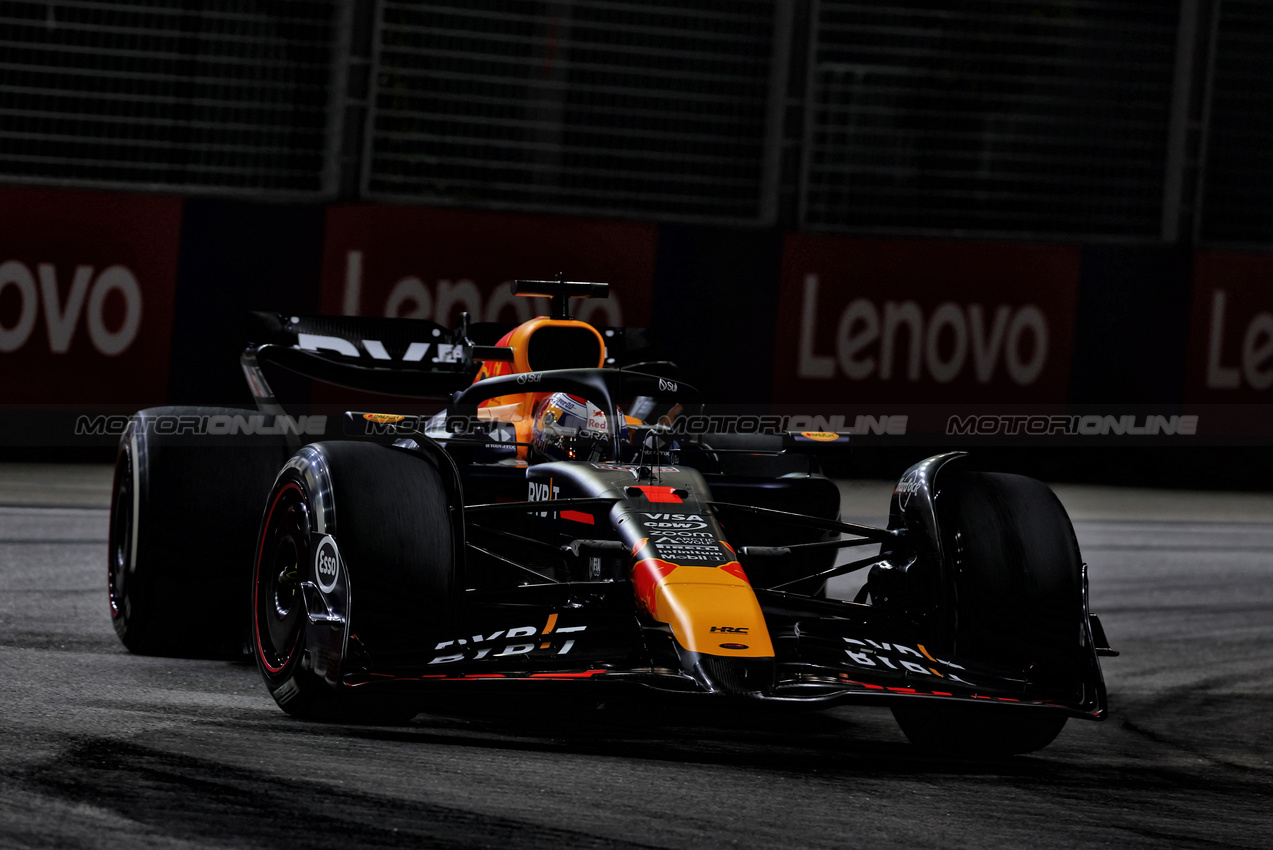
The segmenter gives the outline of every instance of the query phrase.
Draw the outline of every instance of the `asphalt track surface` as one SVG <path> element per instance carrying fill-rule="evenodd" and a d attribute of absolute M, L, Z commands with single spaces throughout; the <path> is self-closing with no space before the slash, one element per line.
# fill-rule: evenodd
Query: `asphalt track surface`
<path fill-rule="evenodd" d="M 248 664 L 138 657 L 120 647 L 109 624 L 104 589 L 109 471 L 101 467 L 0 467 L 0 825 L 0 847 L 325 848 L 400 847 L 1005 847 L 1270 847 L 1273 830 L 1273 497 L 1058 487 L 1073 516 L 1092 581 L 1093 602 L 1122 657 L 1103 661 L 1113 716 L 1105 723 L 1071 721 L 1055 743 L 1038 754 L 989 762 L 925 757 L 906 743 L 886 710 L 845 707 L 819 713 L 735 715 L 617 707 L 569 710 L 509 701 L 478 714 L 424 713 L 402 728 L 307 724 L 281 714 Z M 844 488 L 846 515 L 868 519 L 885 511 L 888 485 L 867 483 Z M 191 617 L 217 617 L 191 601 Z"/>

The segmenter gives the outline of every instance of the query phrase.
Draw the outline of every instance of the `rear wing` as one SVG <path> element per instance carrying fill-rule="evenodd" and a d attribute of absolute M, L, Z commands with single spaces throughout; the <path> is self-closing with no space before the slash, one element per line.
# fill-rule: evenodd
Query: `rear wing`
<path fill-rule="evenodd" d="M 506 351 L 494 345 L 517 325 L 491 322 L 470 323 L 465 312 L 457 329 L 448 329 L 430 320 L 390 318 L 283 314 L 267 312 L 248 313 L 247 336 L 249 343 L 240 361 L 257 404 L 266 412 L 282 412 L 260 368 L 269 363 L 303 376 L 345 388 L 401 397 L 447 400 L 471 384 L 484 360 L 506 360 Z M 628 331 L 624 328 L 598 327 L 605 340 L 608 365 L 623 356 Z"/>
<path fill-rule="evenodd" d="M 454 331 L 428 320 L 306 315 L 296 316 L 253 311 L 248 317 L 247 335 L 250 342 L 242 357 L 243 368 L 258 404 L 274 397 L 260 372 L 260 365 L 272 364 L 306 377 L 346 388 L 414 398 L 445 398 L 470 383 L 480 365 L 472 359 L 472 345 L 464 322 Z"/>

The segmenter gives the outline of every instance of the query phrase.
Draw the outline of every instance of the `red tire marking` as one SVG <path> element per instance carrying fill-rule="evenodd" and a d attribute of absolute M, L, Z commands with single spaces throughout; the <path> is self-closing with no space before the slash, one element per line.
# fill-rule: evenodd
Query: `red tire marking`
<path fill-rule="evenodd" d="M 304 629 L 298 630 L 297 638 L 294 645 L 288 652 L 282 664 L 276 668 L 266 659 L 261 639 L 260 628 L 259 596 L 260 572 L 264 549 L 274 512 L 283 495 L 289 490 L 294 489 L 303 497 L 304 493 L 296 483 L 290 481 L 277 493 L 268 513 L 254 571 L 253 592 L 253 615 L 254 637 L 258 656 L 265 668 L 271 673 L 277 674 L 283 670 L 291 659 L 303 636 Z"/>

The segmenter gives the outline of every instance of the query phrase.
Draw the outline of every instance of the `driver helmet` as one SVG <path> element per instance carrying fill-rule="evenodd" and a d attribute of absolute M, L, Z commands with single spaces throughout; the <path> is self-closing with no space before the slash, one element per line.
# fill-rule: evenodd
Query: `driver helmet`
<path fill-rule="evenodd" d="M 536 404 L 532 426 L 530 459 L 534 462 L 567 460 L 600 461 L 612 460 L 613 439 L 610 429 L 610 419 L 604 411 L 585 399 L 559 391 L 542 399 Z M 620 429 L 620 440 L 627 440 L 626 418 L 616 408 L 615 417 Z"/>

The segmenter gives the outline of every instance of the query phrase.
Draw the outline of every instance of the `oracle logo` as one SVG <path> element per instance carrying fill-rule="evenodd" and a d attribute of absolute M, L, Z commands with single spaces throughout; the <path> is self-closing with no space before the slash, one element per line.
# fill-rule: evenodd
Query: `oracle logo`
<path fill-rule="evenodd" d="M 60 296 L 56 266 L 50 263 L 38 263 L 35 275 L 26 264 L 12 259 L 0 264 L 0 302 L 7 298 L 12 305 L 11 289 L 17 296 L 17 315 L 0 310 L 0 354 L 13 352 L 25 347 L 33 332 L 42 308 L 51 353 L 64 354 L 69 350 L 83 315 L 90 341 L 98 353 L 109 357 L 119 355 L 132 345 L 139 333 L 143 309 L 141 288 L 133 272 L 123 265 L 112 265 L 95 274 L 94 266 L 78 265 L 72 275 L 70 289 L 64 302 Z M 122 301 L 122 320 L 113 328 L 108 321 L 107 303 L 112 294 Z"/>
<path fill-rule="evenodd" d="M 907 473 L 897 484 L 894 489 L 894 495 L 898 497 L 900 506 L 904 509 L 908 506 L 911 498 L 920 492 L 924 485 L 920 474 L 917 470 Z"/>
<path fill-rule="evenodd" d="M 833 379 L 838 372 L 852 380 L 876 379 L 886 381 L 902 376 L 908 381 L 918 381 L 922 374 L 943 385 L 969 375 L 978 383 L 988 384 L 1001 369 L 1017 385 L 1026 386 L 1037 382 L 1048 361 L 1050 332 L 1047 319 L 1040 307 L 1029 303 L 1023 306 L 941 303 L 928 316 L 914 300 L 884 302 L 881 306 L 867 297 L 854 298 L 841 312 L 833 340 L 829 344 L 816 339 L 819 279 L 817 274 L 807 274 L 804 283 L 799 342 L 798 377 L 808 379 Z M 829 347 L 835 354 L 816 353 Z"/>

